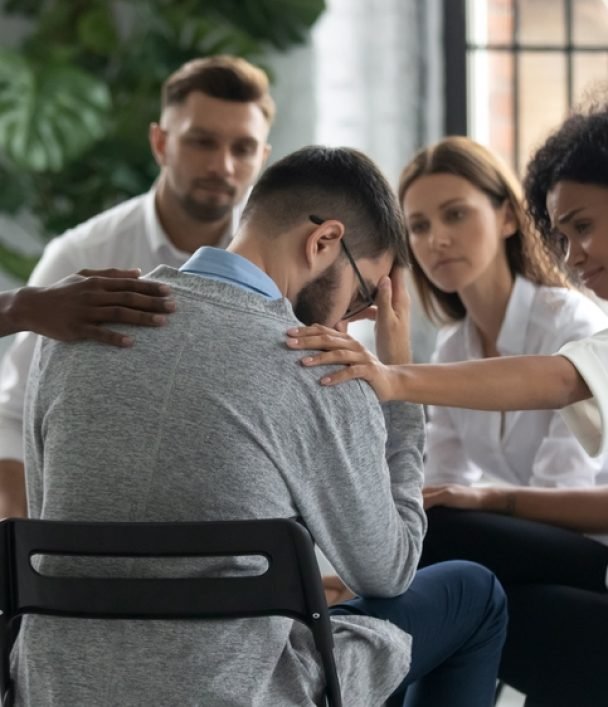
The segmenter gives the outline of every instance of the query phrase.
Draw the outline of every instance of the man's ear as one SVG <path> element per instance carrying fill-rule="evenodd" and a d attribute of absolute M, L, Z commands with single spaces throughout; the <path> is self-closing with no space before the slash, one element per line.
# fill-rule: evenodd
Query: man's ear
<path fill-rule="evenodd" d="M 317 273 L 321 273 L 328 267 L 335 262 L 340 250 L 341 244 L 345 229 L 343 223 L 337 220 L 333 219 L 324 222 L 312 230 L 307 237 L 305 243 L 305 249 L 306 259 L 310 269 Z"/>
<path fill-rule="evenodd" d="M 149 125 L 149 139 L 151 150 L 156 161 L 160 167 L 164 166 L 165 160 L 166 139 L 167 135 L 165 130 L 162 129 L 158 123 L 154 122 Z"/>
<path fill-rule="evenodd" d="M 269 157 L 272 151 L 272 146 L 268 143 L 267 142 L 264 146 L 263 150 L 262 167 L 266 164 Z"/>
<path fill-rule="evenodd" d="M 513 208 L 510 202 L 506 201 L 503 206 L 504 212 L 502 229 L 501 234 L 504 239 L 506 239 L 516 234 L 520 228 Z"/>

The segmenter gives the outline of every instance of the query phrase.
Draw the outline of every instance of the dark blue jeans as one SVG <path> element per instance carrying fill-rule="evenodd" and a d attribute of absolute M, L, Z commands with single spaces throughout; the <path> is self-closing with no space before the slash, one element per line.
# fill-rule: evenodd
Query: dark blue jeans
<path fill-rule="evenodd" d="M 387 704 L 408 707 L 490 707 L 493 703 L 498 667 L 506 634 L 507 615 L 506 600 L 501 586 L 493 574 L 483 567 L 474 563 L 462 561 L 452 561 L 434 565 L 418 571 L 409 589 L 403 594 L 393 598 L 357 598 L 331 608 L 331 614 L 361 614 L 388 620 L 413 636 L 411 667 L 401 686 Z"/>

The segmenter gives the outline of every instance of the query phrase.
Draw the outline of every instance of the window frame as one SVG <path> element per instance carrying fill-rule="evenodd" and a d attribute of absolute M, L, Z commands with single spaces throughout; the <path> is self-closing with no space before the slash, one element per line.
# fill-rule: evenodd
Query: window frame
<path fill-rule="evenodd" d="M 512 88 L 513 102 L 513 152 L 512 159 L 515 170 L 519 172 L 520 132 L 521 123 L 519 102 L 521 69 L 520 60 L 523 52 L 561 53 L 566 57 L 566 87 L 567 109 L 572 108 L 574 100 L 574 55 L 600 53 L 608 53 L 608 45 L 574 43 L 574 0 L 559 0 L 563 11 L 566 35 L 564 43 L 549 43 L 523 42 L 519 41 L 520 23 L 520 0 L 511 0 L 513 9 L 513 30 L 510 42 L 496 42 L 478 43 L 470 41 L 467 35 L 467 0 L 443 0 L 443 29 L 445 100 L 444 127 L 446 135 L 458 134 L 467 136 L 470 132 L 468 58 L 472 51 L 499 51 L 513 54 L 513 84 Z"/>

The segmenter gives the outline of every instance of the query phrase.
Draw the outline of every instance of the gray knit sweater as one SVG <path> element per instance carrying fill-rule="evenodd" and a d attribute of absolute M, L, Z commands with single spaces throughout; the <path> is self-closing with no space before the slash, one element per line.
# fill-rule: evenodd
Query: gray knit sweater
<path fill-rule="evenodd" d="M 237 287 L 160 267 L 150 276 L 171 286 L 179 308 L 163 329 L 134 329 L 135 348 L 124 350 L 87 343 L 66 345 L 43 339 L 33 364 L 26 402 L 26 466 L 29 512 L 35 518 L 134 521 L 175 521 L 300 516 L 331 563 L 350 588 L 360 594 L 390 596 L 406 590 L 415 570 L 426 525 L 421 503 L 423 423 L 420 407 L 394 403 L 382 410 L 367 383 L 352 382 L 330 389 L 319 385 L 322 369 L 307 370 L 296 363 L 302 354 L 285 349 L 285 329 L 297 323 L 288 300 L 269 300 Z M 212 707 L 265 707 L 319 704 L 320 674 L 307 628 L 282 617 L 215 622 L 105 621 L 31 617 L 26 618 L 12 659 L 19 705 L 70 707 L 180 705 Z M 367 617 L 334 617 L 336 657 L 347 707 L 380 706 L 407 673 L 412 638 L 385 622 Z M 95 562 L 96 573 L 173 573 L 203 571 L 191 561 L 124 562 L 120 565 Z M 42 572 L 59 572 L 58 560 L 43 559 Z M 82 559 L 77 567 L 91 570 Z"/>

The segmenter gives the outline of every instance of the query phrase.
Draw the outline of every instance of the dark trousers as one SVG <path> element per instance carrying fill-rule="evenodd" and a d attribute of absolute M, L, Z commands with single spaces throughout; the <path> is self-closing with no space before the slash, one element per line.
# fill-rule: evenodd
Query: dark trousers
<path fill-rule="evenodd" d="M 493 702 L 498 665 L 506 631 L 506 600 L 500 585 L 489 571 L 478 565 L 466 562 L 448 562 L 418 571 L 409 589 L 402 595 L 392 598 L 358 598 L 331 608 L 331 614 L 361 614 L 388 620 L 413 636 L 411 667 L 403 683 L 389 702 L 390 706 L 419 707 L 490 707 Z"/>
<path fill-rule="evenodd" d="M 608 565 L 608 547 L 577 533 L 534 522 L 488 513 L 437 508 L 429 511 L 429 530 L 426 537 L 421 562 L 423 566 L 454 558 L 471 560 L 483 564 L 495 573 L 505 588 L 509 607 L 509 626 L 499 674 L 500 678 L 528 696 L 529 707 L 600 707 L 608 704 L 608 687 L 605 674 L 608 663 L 608 595 L 605 582 Z"/>

